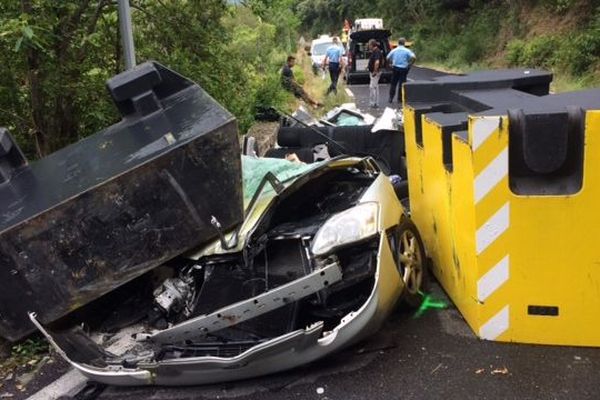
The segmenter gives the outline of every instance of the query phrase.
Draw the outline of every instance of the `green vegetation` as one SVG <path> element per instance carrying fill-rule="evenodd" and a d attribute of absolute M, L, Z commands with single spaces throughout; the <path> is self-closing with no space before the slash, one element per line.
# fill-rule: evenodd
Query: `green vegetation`
<path fill-rule="evenodd" d="M 13 360 L 18 363 L 21 362 L 21 363 L 29 361 L 39 358 L 44 355 L 49 354 L 49 344 L 45 339 L 41 338 L 31 338 L 19 343 L 14 345 L 11 350 L 11 355 Z"/>
<path fill-rule="evenodd" d="M 0 2 L 0 126 L 5 126 L 14 134 L 28 156 L 43 156 L 118 121 L 118 115 L 105 89 L 105 81 L 123 69 L 116 2 L 108 0 L 22 0 Z M 291 99 L 280 87 L 278 73 L 288 52 L 294 51 L 299 21 L 291 12 L 291 0 L 251 0 L 243 5 L 228 5 L 225 0 L 131 0 L 137 56 L 138 61 L 155 59 L 196 81 L 227 108 L 237 116 L 242 132 L 252 123 L 255 107 L 266 104 L 286 105 Z"/>
<path fill-rule="evenodd" d="M 339 33 L 344 19 L 352 20 L 359 17 L 381 17 L 396 37 L 405 36 L 412 40 L 420 63 L 434 64 L 447 69 L 467 71 L 482 68 L 517 66 L 547 68 L 556 74 L 556 90 L 600 85 L 600 0 L 592 0 L 376 0 L 371 2 L 339 0 L 244 0 L 239 4 L 232 4 L 225 0 L 131 0 L 138 61 L 155 59 L 193 79 L 238 117 L 241 131 L 245 131 L 252 122 L 257 107 L 271 105 L 289 109 L 296 100 L 281 88 L 278 73 L 288 53 L 295 51 L 296 41 L 301 31 L 308 40 L 321 32 Z M 29 157 L 45 155 L 114 123 L 119 118 L 104 88 L 105 80 L 123 70 L 116 2 L 109 0 L 20 0 L 0 2 L 0 124 L 14 134 Z M 307 82 L 316 97 L 323 98 L 319 87 Z M 326 98 L 327 105 L 340 102 L 345 99 Z"/>
<path fill-rule="evenodd" d="M 43 358 L 50 354 L 50 347 L 47 341 L 41 337 L 35 336 L 16 344 L 11 347 L 10 355 L 0 360 L 0 378 L 4 379 L 12 372 L 18 368 L 28 369 L 36 365 Z"/>
<path fill-rule="evenodd" d="M 395 37 L 404 36 L 412 40 L 420 63 L 441 66 L 446 69 L 467 71 L 482 68 L 515 67 L 546 68 L 553 71 L 557 81 L 555 88 L 575 88 L 600 85 L 600 0 L 420 0 L 376 0 L 372 2 L 346 2 L 342 0 L 299 0 L 298 5 L 303 29 L 313 35 L 323 32 L 338 32 L 345 17 L 351 19 L 370 16 L 382 17 L 386 26 L 391 29 Z"/>
<path fill-rule="evenodd" d="M 344 103 L 350 102 L 351 100 L 344 90 L 346 87 L 341 75 L 338 82 L 338 89 L 337 94 L 324 95 L 326 92 L 331 82 L 328 73 L 325 73 L 324 80 L 322 72 L 316 75 L 312 72 L 312 64 L 310 59 L 303 50 L 297 52 L 297 64 L 294 70 L 294 74 L 297 80 L 304 88 L 311 97 L 318 100 L 323 103 L 323 107 L 312 111 L 317 116 L 321 116 L 331 109 Z"/>

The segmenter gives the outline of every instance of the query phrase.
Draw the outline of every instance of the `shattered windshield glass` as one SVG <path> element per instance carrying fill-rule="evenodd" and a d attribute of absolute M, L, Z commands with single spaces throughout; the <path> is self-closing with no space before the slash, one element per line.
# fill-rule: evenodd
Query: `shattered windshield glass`
<path fill-rule="evenodd" d="M 284 159 L 272 158 L 257 158 L 246 156 L 242 156 L 242 165 L 244 202 L 247 203 L 253 197 L 263 178 L 269 172 L 273 173 L 282 183 L 297 177 L 308 171 L 316 168 L 322 164 L 321 162 L 310 164 L 289 161 Z M 264 193 L 270 193 L 274 189 L 268 184 L 263 190 Z"/>

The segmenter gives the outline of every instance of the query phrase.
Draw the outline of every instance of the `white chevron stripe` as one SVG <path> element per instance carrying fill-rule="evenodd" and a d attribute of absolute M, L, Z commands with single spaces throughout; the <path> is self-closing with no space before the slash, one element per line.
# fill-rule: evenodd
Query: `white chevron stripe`
<path fill-rule="evenodd" d="M 509 255 L 506 255 L 503 259 L 479 279 L 477 284 L 478 290 L 478 297 L 479 301 L 483 302 L 509 279 Z"/>
<path fill-rule="evenodd" d="M 503 309 L 491 318 L 483 325 L 480 327 L 479 334 L 480 338 L 487 340 L 494 340 L 496 339 L 509 328 L 509 305 L 506 305 Z"/>
<path fill-rule="evenodd" d="M 502 179 L 508 175 L 508 147 L 506 147 L 499 155 L 482 170 L 476 178 L 474 183 L 475 203 L 476 204 L 490 192 Z"/>
<path fill-rule="evenodd" d="M 474 120 L 472 132 L 473 132 L 473 141 L 472 146 L 473 150 L 477 150 L 494 131 L 499 127 L 500 121 L 501 120 L 497 117 L 493 118 L 478 118 Z"/>
<path fill-rule="evenodd" d="M 503 233 L 508 229 L 510 221 L 510 211 L 509 202 L 506 202 L 486 223 L 477 230 L 476 237 L 476 247 L 477 255 L 479 255 Z"/>

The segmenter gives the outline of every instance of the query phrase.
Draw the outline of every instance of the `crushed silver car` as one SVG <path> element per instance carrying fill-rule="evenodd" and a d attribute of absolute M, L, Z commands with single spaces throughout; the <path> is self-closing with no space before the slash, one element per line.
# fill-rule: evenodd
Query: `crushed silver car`
<path fill-rule="evenodd" d="M 342 157 L 325 162 L 307 165 L 275 159 L 243 159 L 244 170 L 259 171 L 251 176 L 244 174 L 246 193 L 246 219 L 234 232 L 221 232 L 219 221 L 213 218 L 212 224 L 220 233 L 220 239 L 151 272 L 152 276 L 139 285 L 144 290 L 131 290 L 125 294 L 135 300 L 137 317 L 132 317 L 129 326 L 120 327 L 116 335 L 96 334 L 93 339 L 80 327 L 67 329 L 42 326 L 31 313 L 30 318 L 66 360 L 92 380 L 114 385 L 192 385 L 243 379 L 290 369 L 314 361 L 364 338 L 378 329 L 402 296 L 411 305 L 418 305 L 426 275 L 426 256 L 418 232 L 406 214 L 387 177 L 372 158 Z"/>

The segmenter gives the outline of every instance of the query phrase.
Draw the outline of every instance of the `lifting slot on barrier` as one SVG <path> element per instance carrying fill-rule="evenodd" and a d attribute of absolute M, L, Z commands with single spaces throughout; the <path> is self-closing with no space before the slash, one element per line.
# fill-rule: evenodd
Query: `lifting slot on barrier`
<path fill-rule="evenodd" d="M 568 195 L 577 193 L 581 189 L 583 180 L 584 128 L 585 112 L 580 108 L 570 107 L 565 110 L 552 112 L 530 112 L 526 113 L 522 110 L 509 110 L 510 127 L 509 134 L 509 181 L 511 190 L 517 195 Z"/>
<path fill-rule="evenodd" d="M 547 306 L 533 305 L 529 305 L 528 308 L 528 315 L 549 316 L 559 316 L 559 307 L 555 306 Z"/>
<path fill-rule="evenodd" d="M 422 116 L 427 114 L 428 118 L 430 115 L 428 114 L 449 114 L 462 113 L 466 111 L 458 105 L 454 103 L 441 103 L 443 104 L 428 105 L 418 106 L 414 108 L 415 122 L 415 139 L 417 144 L 421 147 L 423 147 L 423 137 Z M 460 129 L 466 129 L 466 119 L 463 127 L 465 128 Z"/>

